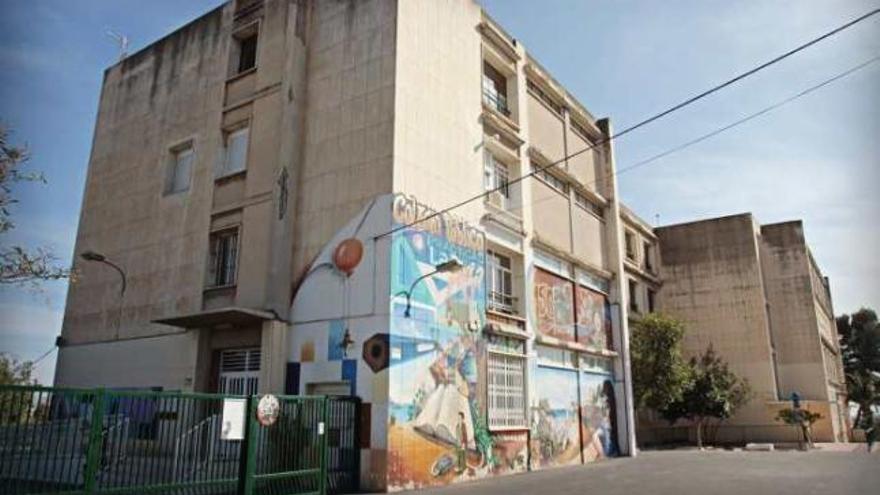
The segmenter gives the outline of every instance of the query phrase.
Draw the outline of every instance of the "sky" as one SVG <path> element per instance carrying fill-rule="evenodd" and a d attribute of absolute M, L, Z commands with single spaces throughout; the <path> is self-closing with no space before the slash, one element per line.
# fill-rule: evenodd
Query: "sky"
<path fill-rule="evenodd" d="M 807 240 L 820 267 L 830 279 L 836 312 L 852 312 L 863 306 L 880 307 L 880 231 L 875 222 L 880 208 L 880 61 L 759 118 L 677 153 L 619 176 L 620 198 L 648 222 L 662 225 L 751 211 L 762 224 L 803 219 Z M 736 1 L 482 0 L 488 12 L 597 117 L 609 117 L 618 131 L 880 6 L 880 0 Z M 23 184 L 16 187 L 15 230 L 0 239 L 4 243 L 51 247 L 61 263 L 71 262 L 103 71 L 119 57 L 118 47 L 106 33 L 109 29 L 128 35 L 131 53 L 223 2 L 216 0 L 29 0 L 0 0 L 0 121 L 14 130 L 12 141 L 27 145 L 32 155 L 29 168 L 44 172 L 48 184 Z M 879 14 L 740 83 L 615 141 L 618 170 L 737 120 L 880 55 L 880 18 Z M 61 326 L 67 283 L 55 281 L 36 289 L 0 286 L 0 350 L 32 360 L 51 348 Z M 52 382 L 55 354 L 50 354 L 36 369 L 40 381 Z"/>

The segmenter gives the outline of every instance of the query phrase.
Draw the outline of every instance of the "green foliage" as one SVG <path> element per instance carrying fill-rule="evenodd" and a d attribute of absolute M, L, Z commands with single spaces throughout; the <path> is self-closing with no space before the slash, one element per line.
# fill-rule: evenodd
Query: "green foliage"
<path fill-rule="evenodd" d="M 679 321 L 661 314 L 651 313 L 635 322 L 631 337 L 630 349 L 634 399 L 636 408 L 641 409 L 646 408 L 661 411 L 674 402 L 679 401 L 690 379 L 689 369 L 681 351 L 681 342 L 684 335 L 684 325 Z"/>
<path fill-rule="evenodd" d="M 29 361 L 19 361 L 5 353 L 0 353 L 0 385 L 36 385 L 36 380 L 32 377 L 33 371 L 33 363 Z"/>
<path fill-rule="evenodd" d="M 56 264 L 56 259 L 50 250 L 43 248 L 29 250 L 21 246 L 8 246 L 4 243 L 0 248 L 0 284 L 14 285 L 67 278 L 71 275 L 70 270 Z M 14 145 L 9 142 L 9 131 L 0 124 L 0 236 L 16 227 L 11 218 L 11 206 L 18 202 L 13 195 L 13 184 L 24 181 L 46 182 L 41 173 L 25 173 L 21 170 L 30 157 L 26 148 Z"/>
<path fill-rule="evenodd" d="M 659 411 L 666 420 L 673 424 L 680 419 L 692 420 L 696 428 L 698 446 L 702 448 L 702 430 L 706 421 L 711 418 L 722 420 L 730 418 L 738 408 L 747 402 L 751 396 L 751 390 L 747 381 L 740 378 L 730 370 L 727 363 L 717 355 L 711 345 L 699 359 L 693 358 L 688 363 L 688 370 L 689 379 L 680 399 L 672 402 L 665 408 Z"/>
<path fill-rule="evenodd" d="M 851 315 L 843 315 L 837 318 L 837 327 L 842 358 L 846 380 L 848 400 L 859 405 L 855 425 L 861 425 L 863 419 L 870 417 L 871 407 L 880 405 L 880 325 L 876 314 L 872 309 L 863 308 Z"/>
<path fill-rule="evenodd" d="M 775 419 L 790 425 L 795 425 L 799 426 L 806 425 L 812 426 L 817 421 L 824 417 L 819 413 L 803 409 L 796 410 L 791 408 L 787 408 L 779 411 Z"/>

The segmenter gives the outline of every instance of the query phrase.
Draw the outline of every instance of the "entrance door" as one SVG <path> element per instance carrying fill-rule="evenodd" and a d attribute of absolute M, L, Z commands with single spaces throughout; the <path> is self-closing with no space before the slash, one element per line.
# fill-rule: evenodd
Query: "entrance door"
<path fill-rule="evenodd" d="M 254 395 L 258 392 L 261 353 L 259 348 L 248 348 L 246 349 L 229 349 L 221 351 L 220 360 L 218 386 L 218 393 L 234 395 Z"/>

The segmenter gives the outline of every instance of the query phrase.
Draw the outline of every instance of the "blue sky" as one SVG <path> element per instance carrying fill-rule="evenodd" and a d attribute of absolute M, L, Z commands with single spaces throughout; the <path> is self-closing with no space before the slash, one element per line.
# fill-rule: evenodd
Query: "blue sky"
<path fill-rule="evenodd" d="M 880 206 L 880 67 L 880 62 L 780 109 L 712 139 L 620 177 L 621 198 L 646 220 L 663 224 L 749 211 L 764 223 L 803 218 L 807 237 L 819 264 L 831 280 L 837 312 L 850 312 L 863 305 L 880 307 L 880 230 L 874 225 Z M 609 116 L 619 130 L 878 6 L 878 0 L 714 1 L 483 0 L 486 9 L 597 116 Z M 113 0 L 36 0 L 5 2 L 0 27 L 0 119 L 15 129 L 14 139 L 31 147 L 33 169 L 45 172 L 49 184 L 18 187 L 17 229 L 2 241 L 51 246 L 62 261 L 71 260 L 103 69 L 115 62 L 118 49 L 105 33 L 109 28 L 129 35 L 133 52 L 222 2 L 215 0 Z M 618 168 L 651 156 L 785 98 L 880 54 L 880 16 L 873 18 L 738 85 L 620 139 L 615 145 Z M 38 293 L 21 289 L 0 288 L 0 349 L 31 360 L 50 348 L 60 329 L 67 284 L 54 282 Z M 46 359 L 38 369 L 41 379 L 51 378 L 55 359 Z"/>

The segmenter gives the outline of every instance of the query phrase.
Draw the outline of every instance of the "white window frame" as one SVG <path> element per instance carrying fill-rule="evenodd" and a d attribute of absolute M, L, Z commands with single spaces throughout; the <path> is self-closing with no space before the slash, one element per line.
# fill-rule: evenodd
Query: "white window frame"
<path fill-rule="evenodd" d="M 508 165 L 498 159 L 487 150 L 484 150 L 484 190 L 489 191 L 491 190 L 500 193 L 504 199 L 503 205 L 505 209 L 510 198 L 509 171 Z"/>
<path fill-rule="evenodd" d="M 171 195 L 185 192 L 190 189 L 194 165 L 196 157 L 194 148 L 191 142 L 174 147 L 170 151 L 170 156 L 167 165 L 165 183 L 163 195 Z M 185 178 L 185 183 L 180 187 L 178 179 Z M 186 168 L 185 172 L 181 172 L 182 167 Z M 181 159 L 186 157 L 187 161 Z"/>
<path fill-rule="evenodd" d="M 261 352 L 260 348 L 237 348 L 220 350 L 220 362 L 218 368 L 218 393 L 236 395 L 255 395 L 258 391 L 259 383 Z"/>
<path fill-rule="evenodd" d="M 250 136 L 249 131 L 250 129 L 248 125 L 243 125 L 230 130 L 224 133 L 223 151 L 221 164 L 217 173 L 217 178 L 221 178 L 237 174 L 246 171 L 248 158 Z M 232 155 L 230 148 L 234 138 L 244 135 L 244 147 L 241 153 L 242 156 L 240 165 L 231 165 Z"/>
<path fill-rule="evenodd" d="M 523 355 L 490 350 L 487 354 L 487 406 L 488 426 L 491 431 L 510 430 L 521 430 L 528 428 L 527 417 L 527 397 L 526 393 L 527 375 L 527 358 Z"/>
<path fill-rule="evenodd" d="M 492 250 L 487 250 L 486 254 L 488 267 L 487 280 L 488 304 L 490 309 L 511 313 L 515 313 L 513 289 L 513 276 L 512 265 L 513 261 L 511 257 Z M 502 260 L 507 260 L 507 267 L 503 265 Z"/>

